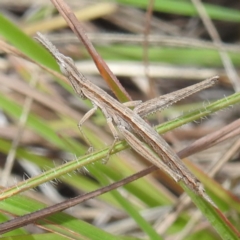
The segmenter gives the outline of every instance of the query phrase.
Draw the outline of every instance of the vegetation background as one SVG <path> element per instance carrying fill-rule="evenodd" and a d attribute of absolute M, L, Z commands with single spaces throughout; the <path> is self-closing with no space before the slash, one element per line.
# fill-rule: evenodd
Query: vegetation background
<path fill-rule="evenodd" d="M 158 129 L 177 152 L 196 140 L 213 133 L 220 133 L 226 128 L 228 133 L 219 138 L 222 142 L 206 150 L 193 155 L 184 161 L 205 185 L 209 193 L 220 209 L 235 227 L 239 229 L 239 178 L 239 105 L 233 105 L 240 101 L 238 92 L 240 88 L 239 73 L 240 60 L 239 33 L 240 12 L 238 1 L 213 0 L 204 2 L 204 6 L 220 37 L 212 38 L 197 11 L 196 1 L 171 0 L 167 1 L 120 0 L 112 1 L 72 1 L 67 2 L 82 23 L 89 38 L 110 68 L 133 99 L 145 101 L 157 96 L 172 92 L 216 75 L 220 76 L 219 82 L 216 86 L 198 93 L 148 118 L 149 123 L 153 126 L 163 123 Z M 113 155 L 105 165 L 101 160 L 114 139 L 100 110 L 84 124 L 83 130 L 94 147 L 94 153 L 85 156 L 88 146 L 84 141 L 78 127 L 78 122 L 91 106 L 90 102 L 78 98 L 68 84 L 61 79 L 40 68 L 39 63 L 59 72 L 56 62 L 32 39 L 38 30 L 46 35 L 62 53 L 73 58 L 77 66 L 89 79 L 112 95 L 111 91 L 100 75 L 85 48 L 74 35 L 51 2 L 46 0 L 36 1 L 29 0 L 16 2 L 1 0 L 0 31 L 0 47 L 1 51 L 0 66 L 0 150 L 1 184 L 0 221 L 4 222 L 13 217 L 20 216 L 86 193 L 127 177 L 149 166 L 147 161 L 129 149 Z M 17 229 L 2 235 L 1 239 L 36 239 L 41 238 L 78 239 L 227 239 L 223 236 L 232 236 L 228 239 L 237 239 L 237 234 L 223 228 L 227 235 L 222 235 L 200 214 L 198 209 L 183 197 L 183 190 L 163 172 L 157 171 L 118 189 L 89 200 L 26 227 Z M 35 60 L 38 64 L 24 60 L 25 56 Z M 118 150 L 125 149 L 127 145 L 121 144 Z M 151 3 L 154 3 L 151 16 Z M 220 221 L 215 215 L 214 221 Z M 181 127 L 185 122 L 191 122 Z"/>

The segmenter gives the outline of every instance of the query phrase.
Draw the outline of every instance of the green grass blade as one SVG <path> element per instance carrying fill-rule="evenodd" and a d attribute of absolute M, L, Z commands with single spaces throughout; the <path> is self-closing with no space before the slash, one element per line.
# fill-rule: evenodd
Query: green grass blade
<path fill-rule="evenodd" d="M 184 184 L 180 184 L 183 188 L 191 198 L 198 208 L 204 215 L 222 238 L 223 239 L 228 239 L 235 240 L 239 239 L 238 233 L 237 231 L 229 221 L 223 216 L 221 212 L 196 194 L 191 191 Z"/>
<path fill-rule="evenodd" d="M 51 55 L 41 46 L 35 41 L 24 33 L 16 26 L 1 14 L 0 15 L 0 35 L 1 35 L 19 50 L 25 54 L 32 59 L 44 65 L 49 67 L 54 70 L 59 71 L 59 69 L 55 61 Z"/>
<path fill-rule="evenodd" d="M 31 113 L 28 115 L 27 125 L 37 133 L 48 141 L 57 146 L 63 150 L 69 151 L 72 152 L 77 149 L 79 150 L 78 154 L 83 154 L 81 147 L 78 142 L 68 139 L 72 143 L 67 145 L 66 144 L 56 133 L 45 121 L 45 120 L 38 117 Z M 15 118 L 19 118 L 22 112 L 22 107 L 19 105 L 8 99 L 2 95 L 0 95 L 0 107 L 8 114 Z"/>
<path fill-rule="evenodd" d="M 182 48 L 153 47 L 148 47 L 148 53 L 149 61 L 158 63 L 163 62 L 184 66 L 196 66 L 217 67 L 222 66 L 222 64 L 218 51 L 214 50 L 206 49 Z M 114 45 L 115 46 L 110 46 L 106 47 L 102 46 L 97 47 L 97 49 L 102 56 L 107 60 L 130 61 L 142 61 L 142 50 L 141 46 Z M 240 63 L 239 53 L 230 52 L 229 56 L 234 64 L 239 67 Z"/>
<path fill-rule="evenodd" d="M 181 15 L 186 16 L 198 16 L 198 13 L 196 9 L 193 4 L 189 1 L 171 0 L 167 0 L 169 1 L 155 1 L 154 6 L 154 10 L 157 11 L 161 12 Z M 208 15 L 211 19 L 218 20 L 237 22 L 239 22 L 240 20 L 240 11 L 236 10 L 211 4 L 207 4 L 205 3 L 203 4 L 206 10 Z M 143 0 L 117 0 L 118 3 L 120 3 L 137 7 L 145 9 L 148 7 L 148 2 Z"/>

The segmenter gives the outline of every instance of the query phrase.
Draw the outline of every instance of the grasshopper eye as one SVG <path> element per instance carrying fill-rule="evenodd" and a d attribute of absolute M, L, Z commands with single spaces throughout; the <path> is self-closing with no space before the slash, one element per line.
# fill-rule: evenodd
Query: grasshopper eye
<path fill-rule="evenodd" d="M 69 57 L 67 57 L 63 55 L 61 55 L 61 59 L 59 59 L 58 63 L 61 71 L 64 76 L 69 77 L 69 70 L 76 67 L 75 66 L 75 65 L 73 60 Z"/>
<path fill-rule="evenodd" d="M 59 64 L 60 70 L 64 76 L 68 77 L 69 74 L 67 70 L 67 66 L 66 66 L 65 62 L 61 62 L 61 64 Z"/>

